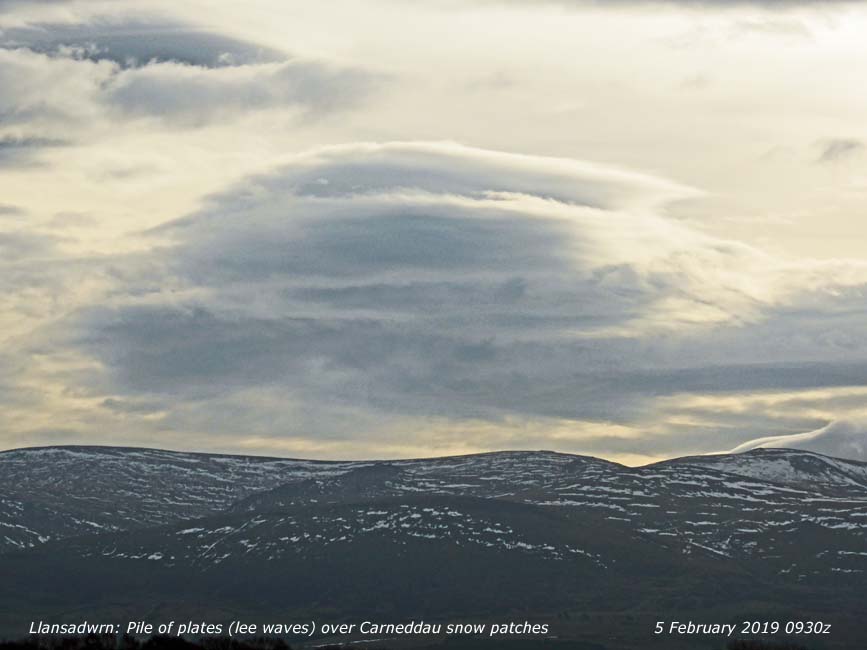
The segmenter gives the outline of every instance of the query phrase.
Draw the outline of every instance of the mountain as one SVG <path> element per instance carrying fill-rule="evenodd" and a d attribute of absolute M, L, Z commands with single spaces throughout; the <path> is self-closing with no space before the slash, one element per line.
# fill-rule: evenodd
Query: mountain
<path fill-rule="evenodd" d="M 802 451 L 762 448 L 742 454 L 680 458 L 635 469 L 591 457 L 548 452 L 505 452 L 401 461 L 325 462 L 104 447 L 51 447 L 0 452 L 0 576 L 0 634 L 22 634 L 32 618 L 125 620 L 194 618 L 217 619 L 360 621 L 370 616 L 394 622 L 414 618 L 546 621 L 556 637 L 601 648 L 719 648 L 720 638 L 658 638 L 651 634 L 655 620 L 821 620 L 832 623 L 833 634 L 813 640 L 830 649 L 867 641 L 858 609 L 867 594 L 867 465 Z"/>
<path fill-rule="evenodd" d="M 675 465 L 680 466 L 692 465 L 701 468 L 713 468 L 730 473 L 762 480 L 809 488 L 817 485 L 855 488 L 856 492 L 867 489 L 867 463 L 858 461 L 833 458 L 816 453 L 786 449 L 758 448 L 747 453 L 711 455 L 681 458 L 657 464 L 661 466 Z"/>
<path fill-rule="evenodd" d="M 219 513 L 251 494 L 310 476 L 325 477 L 347 471 L 357 464 L 291 460 L 271 458 L 186 453 L 136 448 L 74 446 L 33 448 L 0 452 L 0 550 L 30 548 L 45 542 L 93 532 L 107 532 L 136 529 Z"/>

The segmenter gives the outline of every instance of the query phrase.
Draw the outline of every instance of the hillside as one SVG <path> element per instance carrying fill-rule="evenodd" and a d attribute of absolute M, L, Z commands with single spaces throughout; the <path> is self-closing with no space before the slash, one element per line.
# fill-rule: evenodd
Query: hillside
<path fill-rule="evenodd" d="M 863 580 L 867 565 L 867 465 L 800 451 L 762 449 L 735 456 L 688 457 L 634 469 L 594 458 L 549 452 L 504 452 L 445 458 L 375 462 L 326 462 L 97 447 L 56 447 L 0 452 L 0 524 L 2 528 L 0 632 L 13 636 L 30 618 L 163 618 L 349 620 L 376 617 L 393 621 L 422 617 L 444 620 L 505 618 L 549 621 L 554 637 L 592 643 L 618 643 L 607 647 L 719 648 L 716 639 L 659 639 L 650 634 L 655 620 L 692 617 L 721 622 L 789 618 L 832 621 L 835 632 L 820 647 L 844 647 L 864 637 L 857 607 L 867 594 Z"/>

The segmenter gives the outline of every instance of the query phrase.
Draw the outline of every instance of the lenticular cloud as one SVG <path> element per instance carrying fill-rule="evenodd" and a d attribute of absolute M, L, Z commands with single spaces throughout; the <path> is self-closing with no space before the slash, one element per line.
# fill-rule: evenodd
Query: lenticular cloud
<path fill-rule="evenodd" d="M 857 384 L 867 379 L 867 362 L 823 337 L 830 318 L 842 335 L 859 331 L 861 320 L 839 306 L 861 281 L 857 268 L 840 275 L 820 265 L 792 264 L 740 244 L 710 237 L 666 216 L 665 202 L 691 195 L 691 191 L 665 180 L 585 162 L 492 152 L 446 143 L 392 143 L 331 147 L 292 157 L 271 172 L 246 180 L 211 198 L 200 210 L 146 233 L 150 251 L 123 261 L 111 299 L 75 314 L 76 347 L 97 360 L 115 399 L 158 400 L 169 415 L 180 409 L 201 428 L 213 399 L 237 406 L 222 418 L 243 420 L 245 408 L 261 413 L 291 404 L 306 417 L 293 420 L 305 435 L 317 437 L 322 413 L 333 413 L 335 404 L 381 418 L 425 418 L 496 423 L 510 417 L 540 424 L 554 420 L 654 430 L 675 446 L 680 434 L 695 439 L 695 427 L 677 428 L 684 414 L 660 412 L 657 400 L 678 411 L 676 395 L 788 390 Z M 731 416 L 709 402 L 706 412 L 691 411 L 689 418 L 706 421 L 708 452 L 744 439 L 714 441 L 715 430 L 726 430 Z M 739 413 L 739 435 L 761 435 L 769 425 L 766 413 Z M 786 424 L 803 430 L 805 418 L 795 415 Z M 649 434 L 633 445 L 659 443 Z"/>

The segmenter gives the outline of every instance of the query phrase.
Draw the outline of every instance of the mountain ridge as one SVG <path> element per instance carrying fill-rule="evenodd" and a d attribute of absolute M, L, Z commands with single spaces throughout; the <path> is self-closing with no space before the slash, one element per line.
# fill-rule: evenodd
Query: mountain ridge
<path fill-rule="evenodd" d="M 593 455 L 545 449 L 507 449 L 436 456 L 388 458 L 336 459 L 315 459 L 290 456 L 281 456 L 168 449 L 164 448 L 115 445 L 97 445 L 71 444 L 28 446 L 0 450 L 0 462 L 5 456 L 35 452 L 92 452 L 108 454 L 115 452 L 129 453 L 142 452 L 166 454 L 173 456 L 243 459 L 254 461 L 289 461 L 328 465 L 336 465 L 352 463 L 404 463 L 505 455 L 546 455 L 567 457 L 573 459 L 589 459 L 628 469 L 641 469 L 675 463 L 683 464 L 689 462 L 710 462 L 718 458 L 773 456 L 819 457 L 867 469 L 867 461 L 845 458 L 809 450 L 781 447 L 768 448 L 759 447 L 738 452 L 714 452 L 673 457 L 640 465 L 628 465 Z"/>
<path fill-rule="evenodd" d="M 867 598 L 867 481 L 867 465 L 801 450 L 759 449 L 736 455 L 690 456 L 633 468 L 593 457 L 545 451 L 509 451 L 431 458 L 376 461 L 325 461 L 96 446 L 53 446 L 0 452 L 0 573 L 9 589 L 0 594 L 0 635 L 37 610 L 41 616 L 141 616 L 143 606 L 153 616 L 286 616 L 348 620 L 358 616 L 409 617 L 427 613 L 445 618 L 515 614 L 558 622 L 561 637 L 603 642 L 608 625 L 620 626 L 642 642 L 615 648 L 645 647 L 650 620 L 665 613 L 725 620 L 739 616 L 806 616 L 832 620 L 844 633 L 849 648 L 863 626 L 853 606 Z M 565 622 L 594 611 L 594 626 Z"/>

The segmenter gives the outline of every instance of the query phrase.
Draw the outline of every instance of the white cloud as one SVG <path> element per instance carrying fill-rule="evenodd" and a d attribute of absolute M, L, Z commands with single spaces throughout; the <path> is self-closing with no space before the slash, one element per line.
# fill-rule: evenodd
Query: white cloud
<path fill-rule="evenodd" d="M 749 441 L 732 449 L 730 453 L 738 453 L 758 448 L 790 448 L 811 451 L 834 457 L 839 457 L 867 461 L 867 427 L 863 422 L 843 421 L 833 422 L 817 430 L 801 433 L 779 436 L 769 436 Z"/>
<path fill-rule="evenodd" d="M 0 98 L 0 111 L 5 117 L 5 122 L 15 128 L 37 128 L 43 131 L 50 129 L 53 135 L 71 122 L 78 122 L 100 118 L 102 114 L 97 102 L 101 87 L 109 83 L 117 68 L 109 62 L 94 62 L 61 57 L 52 57 L 24 49 L 6 50 L 0 49 L 0 84 L 5 89 Z M 60 128 L 50 128 L 55 124 Z"/>
<path fill-rule="evenodd" d="M 200 125 L 215 119 L 268 108 L 309 112 L 325 112 L 344 107 L 360 100 L 375 82 L 373 75 L 357 70 L 315 61 L 294 60 L 282 63 L 266 63 L 214 68 L 171 62 L 157 62 L 126 69 L 112 61 L 41 54 L 26 49 L 0 50 L 0 82 L 5 90 L 0 100 L 0 111 L 9 123 L 59 131 L 69 124 L 89 120 L 112 121 L 111 111 L 116 110 L 123 115 L 154 118 L 190 126 Z"/>

